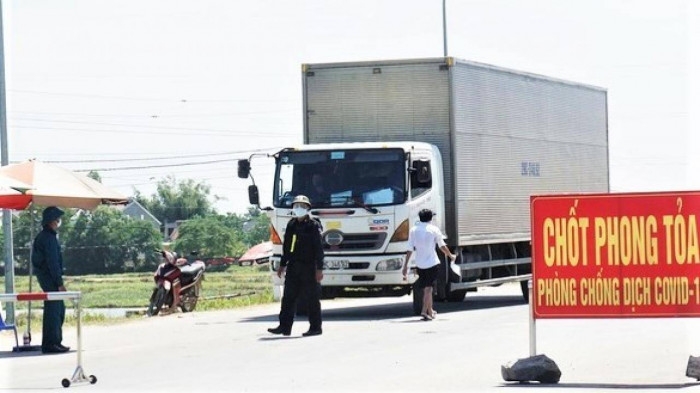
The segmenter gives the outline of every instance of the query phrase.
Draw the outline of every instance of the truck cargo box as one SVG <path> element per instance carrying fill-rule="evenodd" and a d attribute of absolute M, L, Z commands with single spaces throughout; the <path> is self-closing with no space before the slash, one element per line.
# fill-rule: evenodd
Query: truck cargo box
<path fill-rule="evenodd" d="M 449 245 L 465 245 L 530 240 L 529 195 L 571 192 L 607 192 L 609 188 L 607 113 L 607 94 L 606 89 L 449 57 L 443 58 L 303 65 L 304 144 L 324 143 L 390 141 L 420 141 L 436 145 L 441 150 L 445 179 L 445 222 Z"/>

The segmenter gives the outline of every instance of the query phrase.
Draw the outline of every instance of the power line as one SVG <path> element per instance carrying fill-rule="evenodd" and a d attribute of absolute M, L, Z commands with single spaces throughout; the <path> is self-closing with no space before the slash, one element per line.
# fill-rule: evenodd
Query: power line
<path fill-rule="evenodd" d="M 214 163 L 229 162 L 236 161 L 240 158 L 235 158 L 231 159 L 224 159 L 204 161 L 196 162 L 178 163 L 172 164 L 152 165 L 142 166 L 120 167 L 102 168 L 84 169 L 84 171 L 93 171 L 102 172 L 109 171 L 132 170 L 137 170 L 155 168 L 159 168 L 179 166 L 185 166 L 202 165 Z"/>
<path fill-rule="evenodd" d="M 221 117 L 245 115 L 268 114 L 276 113 L 297 112 L 298 108 L 293 109 L 277 110 L 241 112 L 207 113 L 181 114 L 157 114 L 153 113 L 149 114 L 100 114 L 80 113 L 58 112 L 41 112 L 19 111 L 11 111 L 8 113 L 18 113 L 32 115 L 73 116 L 96 117 L 134 118 L 171 118 L 204 117 Z"/>
<path fill-rule="evenodd" d="M 190 166 L 204 165 L 238 161 L 239 160 L 247 157 L 250 155 L 243 155 L 241 156 L 222 159 L 199 161 L 180 162 L 165 164 L 131 166 L 117 167 L 89 168 L 74 169 L 75 171 L 86 172 L 94 171 L 97 172 L 102 172 L 119 171 L 164 168 Z M 79 161 L 45 161 L 48 163 L 79 163 L 106 162 L 114 162 L 117 160 L 81 160 Z M 238 154 L 249 152 L 260 152 L 271 151 L 271 149 L 257 149 L 259 150 L 241 151 Z M 220 168 L 217 170 L 225 170 L 228 168 Z M 274 147 L 272 151 L 278 150 L 279 149 Z M 229 154 L 227 153 L 221 153 L 219 155 Z M 176 157 L 173 159 L 182 158 L 180 157 Z M 208 155 L 200 155 L 204 157 Z M 128 162 L 132 162 L 132 160 L 128 160 Z M 135 160 L 139 162 L 143 160 Z"/>
<path fill-rule="evenodd" d="M 121 123 L 113 123 L 91 122 L 84 121 L 62 120 L 33 119 L 31 118 L 17 118 L 17 120 L 21 120 L 39 122 L 59 123 L 80 124 L 107 126 L 132 127 L 155 129 L 175 130 L 194 131 L 203 131 L 227 133 L 236 132 L 251 132 L 249 131 L 241 131 L 221 129 L 200 128 L 188 127 L 178 127 L 162 126 L 144 125 Z"/>
<path fill-rule="evenodd" d="M 67 96 L 102 99 L 110 99 L 134 101 L 166 102 L 175 103 L 186 103 L 191 102 L 195 103 L 228 102 L 293 102 L 297 100 L 273 100 L 269 99 L 259 100 L 253 100 L 248 98 L 242 99 L 197 99 L 175 98 L 157 98 L 114 96 L 95 95 L 91 94 L 71 93 L 41 91 L 21 90 L 9 89 L 8 91 L 16 93 L 46 95 Z"/>
<path fill-rule="evenodd" d="M 157 98 L 134 97 L 114 96 L 108 96 L 87 94 L 73 93 L 47 92 L 49 91 L 39 91 L 21 90 L 9 89 L 8 91 L 16 93 L 26 94 L 45 95 L 62 96 L 81 97 L 95 99 L 114 99 L 118 100 L 139 101 L 162 102 L 169 102 L 173 103 L 178 102 L 187 102 L 187 100 L 179 99 L 175 99 L 167 98 L 169 99 Z"/>
<path fill-rule="evenodd" d="M 205 165 L 215 163 L 231 162 L 235 162 L 242 158 L 238 156 L 237 158 L 202 161 L 197 162 L 177 163 L 170 164 L 152 165 L 137 166 L 125 167 L 112 167 L 102 168 L 82 169 L 78 169 L 75 171 L 88 172 L 92 171 L 99 172 L 119 171 L 126 170 L 136 170 L 158 168 L 178 167 L 187 166 Z"/>
<path fill-rule="evenodd" d="M 108 162 L 122 162 L 145 161 L 155 161 L 177 159 L 195 158 L 216 156 L 237 154 L 262 152 L 270 150 L 272 149 L 257 149 L 253 150 L 248 150 L 213 153 L 193 154 L 189 155 L 167 156 L 147 158 L 136 158 L 91 160 L 63 160 L 43 161 L 47 163 L 85 163 Z"/>
<path fill-rule="evenodd" d="M 157 181 L 152 181 L 137 183 L 132 182 L 127 179 L 118 178 L 114 177 L 108 177 L 106 176 L 102 178 L 104 179 L 108 178 L 117 181 L 127 181 L 128 183 L 109 184 L 113 187 L 129 187 L 133 186 L 154 185 Z M 237 177 L 232 174 L 230 175 L 215 176 L 203 177 L 199 177 L 195 180 L 202 181 L 229 179 L 233 180 Z M 215 187 L 218 189 L 239 190 L 242 189 L 247 189 L 248 183 L 242 184 L 238 187 L 233 188 L 231 187 Z M 264 172 L 259 170 L 259 173 L 265 174 L 265 173 L 269 174 L 270 171 Z"/>
<path fill-rule="evenodd" d="M 102 133 L 134 134 L 141 135 L 165 135 L 172 136 L 176 135 L 187 136 L 191 136 L 196 129 L 190 129 L 189 132 L 180 132 L 164 131 L 160 132 L 156 131 L 131 130 L 101 129 L 84 129 L 76 128 L 54 127 L 43 127 L 29 126 L 13 125 L 8 128 L 14 129 L 17 128 L 23 128 L 35 130 L 63 130 L 77 132 Z M 241 131 L 230 130 L 228 135 L 221 133 L 222 129 L 217 132 L 213 129 L 212 132 L 196 132 L 196 135 L 201 136 L 232 137 L 242 137 L 240 135 L 253 136 L 254 132 L 249 130 Z M 296 134 L 292 135 L 291 133 L 273 133 L 257 131 L 261 138 L 266 138 L 278 136 L 283 137 L 296 136 Z"/>

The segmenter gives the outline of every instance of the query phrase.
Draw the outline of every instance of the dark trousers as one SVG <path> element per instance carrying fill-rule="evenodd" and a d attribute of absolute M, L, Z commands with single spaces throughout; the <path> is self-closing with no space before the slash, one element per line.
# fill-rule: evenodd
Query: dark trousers
<path fill-rule="evenodd" d="M 62 344 L 62 328 L 65 318 L 65 305 L 62 299 L 57 301 L 44 301 L 42 335 L 42 347 L 47 348 L 53 345 Z M 37 279 L 43 292 L 54 292 L 58 291 L 58 287 L 53 282 L 51 278 L 47 275 L 41 274 L 37 274 Z"/>
<path fill-rule="evenodd" d="M 322 325 L 320 299 L 320 284 L 316 281 L 315 272 L 299 271 L 290 266 L 285 278 L 285 282 L 283 296 L 281 304 L 281 311 L 279 315 L 280 326 L 286 330 L 291 330 L 296 310 L 297 301 L 306 301 L 308 305 L 307 310 L 311 330 L 320 330 Z"/>
<path fill-rule="evenodd" d="M 55 345 L 62 343 L 62 328 L 65 318 L 65 305 L 63 300 L 57 301 L 44 301 L 43 321 L 42 338 L 42 347 L 46 348 Z"/>

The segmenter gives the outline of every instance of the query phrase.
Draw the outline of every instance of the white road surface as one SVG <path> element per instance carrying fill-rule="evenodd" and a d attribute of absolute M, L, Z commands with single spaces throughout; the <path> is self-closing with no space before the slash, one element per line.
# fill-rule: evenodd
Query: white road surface
<path fill-rule="evenodd" d="M 700 383 L 684 376 L 689 355 L 700 356 L 700 322 L 693 318 L 649 319 L 541 320 L 537 322 L 537 352 L 551 357 L 563 371 L 559 385 L 522 384 L 506 383 L 500 376 L 501 365 L 529 356 L 528 306 L 521 301 L 519 286 L 509 284 L 468 294 L 464 303 L 440 303 L 436 305 L 439 315 L 435 321 L 424 322 L 411 314 L 410 297 L 323 301 L 324 335 L 315 337 L 300 337 L 309 328 L 306 320 L 297 320 L 291 337 L 273 336 L 266 332 L 266 328 L 276 326 L 279 303 L 227 311 L 183 313 L 137 320 L 112 326 L 83 326 L 82 364 L 86 374 L 97 376 L 97 384 L 74 384 L 68 389 L 85 392 L 102 391 L 314 392 L 509 391 L 524 389 L 553 389 L 557 392 L 612 391 L 700 391 Z M 77 364 L 75 328 L 65 327 L 63 343 L 73 348 L 68 354 L 43 355 L 39 352 L 12 353 L 13 340 L 11 332 L 0 333 L 0 390 L 21 392 L 61 388 L 61 380 L 72 376 Z M 41 327 L 35 327 L 33 344 L 40 343 Z"/>

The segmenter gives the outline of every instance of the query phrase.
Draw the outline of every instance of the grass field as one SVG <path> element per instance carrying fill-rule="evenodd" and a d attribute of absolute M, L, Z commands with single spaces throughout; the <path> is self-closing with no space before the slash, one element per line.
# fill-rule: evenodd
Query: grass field
<path fill-rule="evenodd" d="M 272 302 L 272 288 L 267 265 L 257 266 L 239 266 L 231 265 L 224 268 L 218 267 L 207 271 L 202 285 L 201 297 L 194 312 L 200 311 L 226 309 Z M 126 273 L 128 274 L 72 276 L 63 277 L 68 291 L 79 291 L 83 294 L 80 302 L 82 308 L 146 308 L 154 285 L 152 273 Z M 32 332 L 41 329 L 41 318 L 43 302 L 32 302 Z M 121 321 L 129 318 L 112 318 L 99 315 L 83 315 L 82 323 L 111 323 Z M 15 276 L 15 293 L 29 292 L 29 283 L 28 276 Z M 73 325 L 75 321 L 72 302 L 66 300 L 66 325 Z M 16 318 L 16 324 L 21 332 L 28 321 L 26 316 Z M 28 302 L 17 302 L 15 307 L 18 313 L 26 312 Z M 32 285 L 32 293 L 41 291 L 34 277 Z M 4 283 L 4 277 L 0 277 L 0 282 Z"/>

